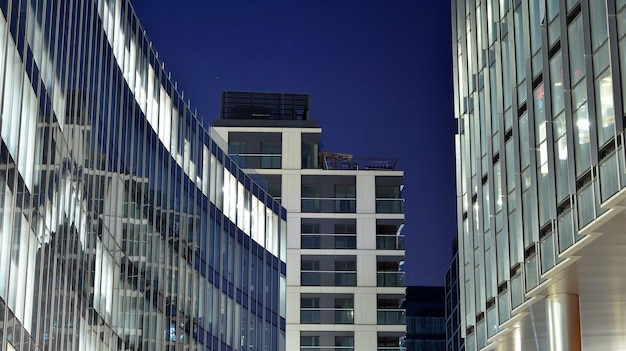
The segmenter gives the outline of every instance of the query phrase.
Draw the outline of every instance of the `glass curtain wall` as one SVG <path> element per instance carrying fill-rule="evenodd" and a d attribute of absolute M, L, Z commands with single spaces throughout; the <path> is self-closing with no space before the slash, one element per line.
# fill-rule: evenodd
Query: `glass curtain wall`
<path fill-rule="evenodd" d="M 561 262 L 563 253 L 582 239 L 580 231 L 604 212 L 600 205 L 624 187 L 624 96 L 623 82 L 626 76 L 626 2 L 622 0 L 536 0 L 453 0 L 452 13 L 455 92 L 455 113 L 458 123 L 457 149 L 460 267 L 462 273 L 461 296 L 464 301 L 462 315 L 468 351 L 487 347 L 487 342 L 511 316 L 511 311 L 527 300 L 527 293 L 543 282 L 542 275 Z"/>
<path fill-rule="evenodd" d="M 285 241 L 286 211 L 244 173 L 219 148 L 184 101 L 155 54 L 128 0 L 26 1 L 0 1 L 0 307 L 0 349 L 33 350 L 140 350 L 185 349 L 284 350 Z"/>

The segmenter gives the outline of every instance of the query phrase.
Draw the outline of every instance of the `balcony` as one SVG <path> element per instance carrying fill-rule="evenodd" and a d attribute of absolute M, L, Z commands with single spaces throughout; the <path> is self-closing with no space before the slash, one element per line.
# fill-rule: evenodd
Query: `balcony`
<path fill-rule="evenodd" d="M 356 286 L 356 271 L 301 271 L 301 286 Z"/>
<path fill-rule="evenodd" d="M 403 205 L 404 199 L 398 198 L 376 198 L 376 213 L 395 214 L 399 214 L 403 213 Z"/>
<path fill-rule="evenodd" d="M 356 234 L 303 234 L 301 236 L 301 249 L 356 249 Z"/>
<path fill-rule="evenodd" d="M 380 325 L 406 325 L 406 315 L 404 309 L 377 309 L 377 323 Z"/>
<path fill-rule="evenodd" d="M 333 309 L 313 308 L 302 308 L 301 311 L 300 318 L 302 324 L 354 324 L 354 309 L 350 308 L 337 308 Z"/>
<path fill-rule="evenodd" d="M 262 169 L 280 169 L 282 162 L 282 155 L 279 153 L 275 154 L 259 153 L 240 153 L 236 154 L 228 154 L 239 166 L 243 168 Z"/>
<path fill-rule="evenodd" d="M 405 272 L 377 272 L 377 287 L 405 287 Z"/>
<path fill-rule="evenodd" d="M 356 213 L 356 198 L 330 198 L 308 197 L 302 197 L 301 202 L 301 211 L 307 213 Z"/>
<path fill-rule="evenodd" d="M 405 250 L 404 239 L 404 235 L 397 235 L 393 234 L 389 235 L 381 234 L 377 234 L 376 239 L 376 248 L 380 250 Z"/>

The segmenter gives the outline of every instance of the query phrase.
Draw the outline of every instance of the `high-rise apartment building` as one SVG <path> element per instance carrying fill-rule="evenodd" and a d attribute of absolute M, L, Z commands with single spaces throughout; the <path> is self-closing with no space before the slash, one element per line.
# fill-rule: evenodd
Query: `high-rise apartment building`
<path fill-rule="evenodd" d="M 0 1 L 0 350 L 285 350 L 286 210 L 235 164 L 219 146 L 209 130 L 204 129 L 162 67 L 128 0 L 25 1 Z"/>
<path fill-rule="evenodd" d="M 228 142 L 230 152 L 244 168 L 253 169 L 268 180 L 270 194 L 279 199 L 287 210 L 287 313 L 286 322 L 288 350 L 372 351 L 376 350 L 401 351 L 405 331 L 405 312 L 402 305 L 405 295 L 404 272 L 400 271 L 405 255 L 402 231 L 404 222 L 402 188 L 404 180 L 402 171 L 397 170 L 393 159 L 358 159 L 348 154 L 330 153 L 323 150 L 322 133 L 316 121 L 309 120 L 309 95 L 270 93 L 223 92 L 220 119 L 214 122 L 216 131 Z"/>
<path fill-rule="evenodd" d="M 455 93 L 455 113 L 458 120 L 457 150 L 459 251 L 462 322 L 467 350 L 617 350 L 626 349 L 623 288 L 626 284 L 623 268 L 626 263 L 625 213 L 626 185 L 624 142 L 626 59 L 626 0 L 453 0 L 452 11 Z"/>

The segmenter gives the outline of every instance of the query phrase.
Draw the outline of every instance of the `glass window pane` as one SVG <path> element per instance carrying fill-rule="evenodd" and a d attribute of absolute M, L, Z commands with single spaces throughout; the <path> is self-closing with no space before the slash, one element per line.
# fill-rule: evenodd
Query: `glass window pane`
<path fill-rule="evenodd" d="M 598 139 L 600 146 L 615 136 L 615 116 L 613 96 L 613 86 L 610 71 L 606 69 L 595 81 L 596 103 L 596 122 L 598 133 Z"/>
<path fill-rule="evenodd" d="M 578 81 L 584 77 L 585 73 L 585 64 L 584 53 L 583 39 L 582 21 L 582 17 L 578 16 L 568 27 L 569 56 L 570 66 L 570 73 L 571 85 L 574 86 Z"/>

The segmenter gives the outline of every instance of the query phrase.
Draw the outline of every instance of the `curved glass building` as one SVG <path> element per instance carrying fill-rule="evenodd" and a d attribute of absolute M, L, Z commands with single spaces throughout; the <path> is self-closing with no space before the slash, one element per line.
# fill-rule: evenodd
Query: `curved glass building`
<path fill-rule="evenodd" d="M 0 309 L 0 350 L 284 350 L 285 329 L 286 211 L 268 195 L 267 186 L 250 178 L 224 153 L 209 130 L 204 129 L 159 62 L 128 0 L 28 0 L 0 2 Z"/>
<path fill-rule="evenodd" d="M 459 257 L 462 321 L 467 350 L 626 350 L 623 291 L 626 284 L 625 266 L 626 188 L 624 137 L 626 98 L 626 0 L 452 0 L 452 13 L 456 116 L 458 120 L 457 152 L 459 240 Z"/>

